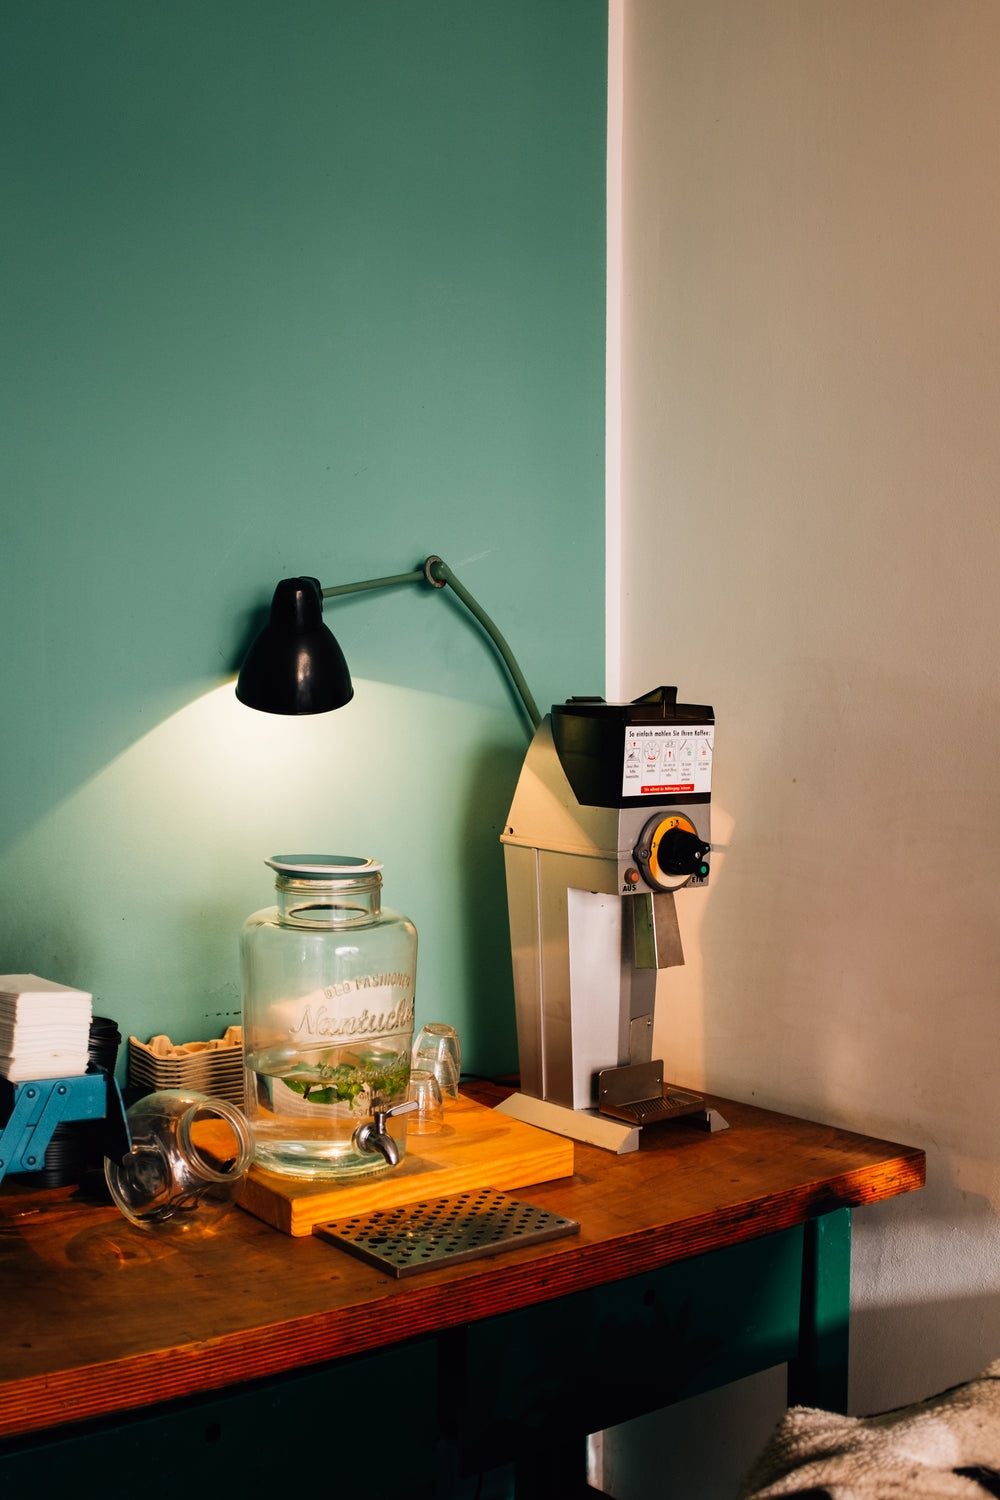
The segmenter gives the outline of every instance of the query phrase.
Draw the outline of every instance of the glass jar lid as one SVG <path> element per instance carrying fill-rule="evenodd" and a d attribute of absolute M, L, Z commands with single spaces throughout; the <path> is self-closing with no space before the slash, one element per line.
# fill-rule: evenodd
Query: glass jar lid
<path fill-rule="evenodd" d="M 380 874 L 384 867 L 382 863 L 368 858 L 342 855 L 291 854 L 272 856 L 264 862 L 280 875 L 311 879 L 320 879 L 328 881 L 345 880 L 355 880 L 363 876 Z"/>

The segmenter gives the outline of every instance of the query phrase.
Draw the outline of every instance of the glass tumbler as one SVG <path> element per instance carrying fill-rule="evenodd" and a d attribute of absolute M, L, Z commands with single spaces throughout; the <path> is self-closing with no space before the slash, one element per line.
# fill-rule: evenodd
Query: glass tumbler
<path fill-rule="evenodd" d="M 454 1028 L 446 1023 L 433 1022 L 425 1025 L 420 1032 L 413 1050 L 413 1068 L 431 1071 L 438 1080 L 443 1096 L 457 1100 L 461 1070 L 461 1050 L 458 1035 Z"/>
<path fill-rule="evenodd" d="M 416 1113 L 411 1116 L 409 1128 L 414 1134 L 432 1134 L 440 1131 L 443 1123 L 443 1105 L 441 1087 L 432 1071 L 413 1068 L 410 1073 L 408 1098 L 416 1102 L 418 1107 Z"/>

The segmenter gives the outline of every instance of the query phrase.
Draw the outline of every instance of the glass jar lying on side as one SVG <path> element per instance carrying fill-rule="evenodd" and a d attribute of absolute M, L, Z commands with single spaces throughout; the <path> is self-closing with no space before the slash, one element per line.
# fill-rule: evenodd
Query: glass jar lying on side
<path fill-rule="evenodd" d="M 312 1178 L 359 1176 L 387 1170 L 405 1150 L 405 1116 L 357 1134 L 376 1114 L 387 1115 L 407 1100 L 413 1023 L 417 935 L 412 923 L 401 914 L 380 908 L 381 866 L 372 860 L 347 856 L 290 855 L 266 860 L 276 873 L 277 905 L 252 914 L 242 932 L 243 1032 L 247 1087 L 247 1113 L 254 1135 L 256 1164 L 278 1174 Z"/>
<path fill-rule="evenodd" d="M 209 1229 L 232 1205 L 253 1158 L 253 1142 L 244 1116 L 231 1102 L 188 1091 L 160 1091 L 139 1099 L 126 1112 L 132 1149 L 118 1162 L 105 1158 L 105 1177 L 113 1199 L 126 1218 L 142 1228 L 181 1232 Z"/>

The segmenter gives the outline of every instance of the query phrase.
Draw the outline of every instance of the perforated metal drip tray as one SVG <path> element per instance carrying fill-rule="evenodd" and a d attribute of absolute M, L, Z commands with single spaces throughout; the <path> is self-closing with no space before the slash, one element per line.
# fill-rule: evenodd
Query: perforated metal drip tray
<path fill-rule="evenodd" d="M 378 1210 L 366 1215 L 315 1226 L 313 1233 L 370 1264 L 399 1278 L 444 1266 L 578 1233 L 581 1226 L 575 1221 L 515 1199 L 489 1187 L 431 1201 Z"/>

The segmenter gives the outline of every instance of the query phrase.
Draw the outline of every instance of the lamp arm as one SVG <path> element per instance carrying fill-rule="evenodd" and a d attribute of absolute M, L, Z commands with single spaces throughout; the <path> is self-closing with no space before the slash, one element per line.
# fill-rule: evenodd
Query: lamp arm
<path fill-rule="evenodd" d="M 429 557 L 425 565 L 425 575 L 436 587 L 449 586 L 480 625 L 491 641 L 502 659 L 527 713 L 534 730 L 541 724 L 541 716 L 521 670 L 507 642 L 495 624 L 482 607 L 456 577 L 447 564 L 437 557 Z"/>
<path fill-rule="evenodd" d="M 420 581 L 425 578 L 424 568 L 403 574 L 395 575 L 364 581 L 329 587 L 320 589 L 324 599 L 407 583 Z"/>
<path fill-rule="evenodd" d="M 494 646 L 504 663 L 533 728 L 537 729 L 541 721 L 541 716 L 522 672 L 506 640 L 488 615 L 445 563 L 437 555 L 428 558 L 422 568 L 406 573 L 320 589 L 324 599 L 413 582 L 425 581 L 437 588 L 450 587 L 462 603 L 477 621 Z"/>

